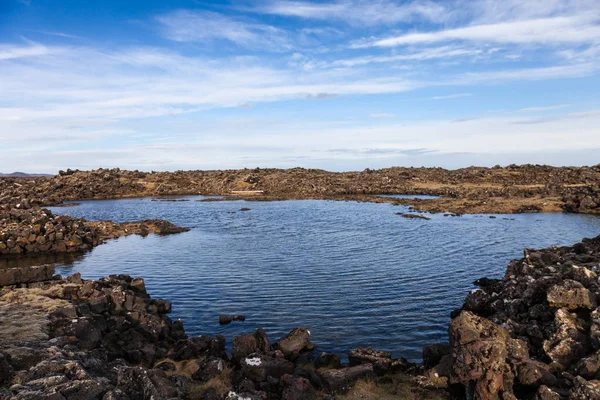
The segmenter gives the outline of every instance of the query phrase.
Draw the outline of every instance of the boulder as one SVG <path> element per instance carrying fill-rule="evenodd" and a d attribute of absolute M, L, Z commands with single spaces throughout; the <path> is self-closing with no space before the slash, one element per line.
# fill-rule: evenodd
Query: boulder
<path fill-rule="evenodd" d="M 367 378 L 374 378 L 375 376 L 372 364 L 363 364 L 361 365 L 339 369 L 319 370 L 318 373 L 326 389 L 332 393 L 338 393 L 347 391 L 357 380 Z"/>
<path fill-rule="evenodd" d="M 238 362 L 250 354 L 266 354 L 270 349 L 269 341 L 265 332 L 262 328 L 258 328 L 255 333 L 232 337 L 232 359 L 234 362 Z"/>
<path fill-rule="evenodd" d="M 596 295 L 584 287 L 583 284 L 573 280 L 564 280 L 559 284 L 552 287 L 547 293 L 547 299 L 550 306 L 558 308 L 565 308 L 569 310 L 574 310 L 582 308 L 593 310 L 597 307 Z"/>
<path fill-rule="evenodd" d="M 294 377 L 290 375 L 284 375 L 281 380 L 284 388 L 281 398 L 283 400 L 317 400 L 317 394 L 315 389 L 311 385 L 309 381 L 303 378 L 299 377 Z"/>
<path fill-rule="evenodd" d="M 372 364 L 374 370 L 377 375 L 383 375 L 391 370 L 392 362 L 391 353 L 375 350 L 369 347 L 360 347 L 349 352 L 349 360 L 350 366 L 355 366 L 367 363 Z"/>
<path fill-rule="evenodd" d="M 423 366 L 426 368 L 432 368 L 438 364 L 439 364 L 442 358 L 450 353 L 451 349 L 449 344 L 432 344 L 424 347 L 422 351 Z"/>
<path fill-rule="evenodd" d="M 500 393 L 508 394 L 513 396 L 512 391 L 514 376 L 507 362 L 508 353 L 507 346 L 510 336 L 507 330 L 484 318 L 479 317 L 468 311 L 463 311 L 458 317 L 451 321 L 450 328 L 450 343 L 454 361 L 452 369 L 452 379 L 463 384 L 468 396 L 480 399 L 499 399 Z"/>
<path fill-rule="evenodd" d="M 285 357 L 293 361 L 299 357 L 301 352 L 307 351 L 311 351 L 314 349 L 314 345 L 310 341 L 310 331 L 304 328 L 296 328 L 277 343 L 275 344 L 275 348 L 281 351 Z"/>
<path fill-rule="evenodd" d="M 283 376 L 287 374 L 293 374 L 295 369 L 295 365 L 285 359 L 279 358 L 275 358 L 263 355 L 254 354 L 239 360 L 242 377 L 246 378 L 254 382 L 263 382 L 267 381 L 267 378 L 278 380 Z"/>

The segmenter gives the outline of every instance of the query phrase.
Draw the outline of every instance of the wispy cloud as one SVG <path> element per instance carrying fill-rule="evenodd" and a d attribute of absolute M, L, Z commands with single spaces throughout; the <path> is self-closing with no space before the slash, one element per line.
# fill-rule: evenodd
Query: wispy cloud
<path fill-rule="evenodd" d="M 368 47 L 388 47 L 454 41 L 458 40 L 463 41 L 494 43 L 527 44 L 539 44 L 594 43 L 600 40 L 600 27 L 597 23 L 598 16 L 581 15 L 570 17 L 560 17 L 513 21 L 490 24 L 477 25 L 431 32 L 417 33 L 410 33 L 354 45 L 355 48 Z"/>
<path fill-rule="evenodd" d="M 268 51 L 278 51 L 291 48 L 286 32 L 275 27 L 250 21 L 239 20 L 218 13 L 207 11 L 178 10 L 155 18 L 162 26 L 162 31 L 167 38 L 180 42 L 207 42 L 219 40 L 227 41 L 238 45 Z"/>
<path fill-rule="evenodd" d="M 401 61 L 421 61 L 437 59 L 449 59 L 458 57 L 477 56 L 485 52 L 481 49 L 471 48 L 462 48 L 454 46 L 441 46 L 443 47 L 426 48 L 421 50 L 409 52 L 401 54 L 381 56 L 368 56 L 346 59 L 338 60 L 325 64 L 325 66 L 334 67 L 351 67 L 376 63 L 391 63 Z"/>
<path fill-rule="evenodd" d="M 430 98 L 432 100 L 443 100 L 454 99 L 458 98 L 469 97 L 473 95 L 472 93 L 459 93 L 455 94 L 439 96 L 435 96 Z"/>
<path fill-rule="evenodd" d="M 388 24 L 411 21 L 417 19 L 423 19 L 431 21 L 443 21 L 447 17 L 446 8 L 440 4 L 432 1 L 423 0 L 412 1 L 401 4 L 387 0 L 353 0 L 317 3 L 301 1 L 285 1 L 277 0 L 268 2 L 255 8 L 256 12 L 292 17 L 328 21 L 339 20 L 355 25 L 365 25 Z"/>
<path fill-rule="evenodd" d="M 58 48 L 51 49 L 45 46 L 31 42 L 30 44 L 24 46 L 18 45 L 0 44 L 0 60 L 6 60 L 39 56 L 46 55 L 50 54 L 52 52 L 57 53 L 62 50 Z"/>
<path fill-rule="evenodd" d="M 549 106 L 537 107 L 529 107 L 518 110 L 520 112 L 526 113 L 543 112 L 550 111 L 567 108 L 571 106 L 570 104 L 562 104 L 558 105 Z"/>

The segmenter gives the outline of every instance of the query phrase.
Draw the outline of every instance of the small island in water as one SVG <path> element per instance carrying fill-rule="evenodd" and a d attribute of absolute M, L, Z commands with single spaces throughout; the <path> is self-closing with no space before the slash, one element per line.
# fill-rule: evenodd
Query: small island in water
<path fill-rule="evenodd" d="M 382 206 L 373 212 L 386 214 L 386 222 L 424 231 L 435 224 L 449 224 L 458 216 L 484 217 L 476 224 L 508 222 L 522 214 L 562 213 L 591 215 L 590 231 L 600 224 L 600 167 L 561 168 L 536 165 L 460 169 L 396 168 L 340 173 L 306 169 L 259 169 L 144 173 L 117 169 L 88 171 L 66 170 L 55 176 L 11 176 L 0 178 L 0 398 L 24 399 L 356 399 L 600 399 L 600 236 L 568 245 L 524 250 L 522 259 L 499 261 L 508 266 L 495 277 L 478 277 L 470 293 L 456 293 L 465 300 L 457 308 L 448 302 L 447 313 L 451 319 L 433 322 L 449 332 L 446 338 L 424 345 L 419 358 L 401 355 L 395 348 L 380 350 L 368 340 L 344 354 L 324 351 L 311 327 L 301 324 L 280 337 L 272 337 L 262 327 L 229 337 L 218 334 L 186 334 L 187 316 L 173 321 L 168 315 L 178 303 L 152 297 L 143 276 L 129 276 L 127 265 L 110 265 L 111 275 L 89 280 L 79 272 L 60 277 L 53 263 L 39 263 L 40 256 L 89 255 L 98 246 L 124 236 L 187 235 L 200 228 L 149 217 L 138 221 L 126 215 L 119 221 L 99 220 L 95 214 L 88 219 L 66 215 L 91 200 L 149 198 L 166 208 L 184 205 L 188 211 L 218 204 L 234 204 L 226 214 L 236 218 L 250 218 L 264 202 L 290 200 L 351 201 Z M 253 316 L 226 315 L 214 308 L 214 321 L 203 321 L 205 332 L 233 328 L 243 331 Z M 406 338 L 400 333 L 385 332 L 401 349 Z M 421 293 L 423 308 L 430 301 L 445 301 L 434 294 Z M 205 285 L 194 287 L 200 296 L 214 296 Z M 467 266 L 476 275 L 478 265 Z M 181 196 L 202 196 L 197 201 Z M 343 336 L 330 340 L 344 342 Z"/>

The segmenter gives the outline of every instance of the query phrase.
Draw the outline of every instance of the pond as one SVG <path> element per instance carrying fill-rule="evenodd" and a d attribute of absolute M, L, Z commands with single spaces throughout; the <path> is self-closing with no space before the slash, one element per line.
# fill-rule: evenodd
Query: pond
<path fill-rule="evenodd" d="M 472 282 L 481 277 L 502 277 L 509 260 L 522 257 L 523 247 L 538 248 L 554 245 L 568 245 L 600 233 L 600 218 L 586 215 L 554 214 L 482 215 L 445 216 L 441 214 L 428 215 L 431 220 L 401 218 L 395 212 L 406 212 L 408 207 L 372 203 L 312 200 L 263 202 L 225 201 L 198 202 L 202 197 L 188 197 L 175 201 L 153 201 L 149 198 L 102 201 L 83 201 L 79 206 L 51 209 L 58 213 L 95 220 L 108 219 L 118 222 L 160 218 L 191 228 L 190 232 L 169 236 L 128 237 L 111 241 L 73 260 L 58 261 L 57 272 L 63 275 L 80 272 L 85 279 L 121 273 L 144 277 L 150 295 L 173 301 L 172 318 L 182 318 L 188 334 L 224 334 L 230 343 L 232 336 L 250 332 L 259 327 L 264 328 L 273 342 L 297 326 L 309 328 L 318 350 L 343 354 L 356 347 L 366 345 L 414 360 L 420 360 L 423 345 L 447 341 L 447 326 L 450 312 L 461 305 L 467 293 L 474 288 Z M 247 320 L 220 327 L 218 314 L 243 314 Z"/>

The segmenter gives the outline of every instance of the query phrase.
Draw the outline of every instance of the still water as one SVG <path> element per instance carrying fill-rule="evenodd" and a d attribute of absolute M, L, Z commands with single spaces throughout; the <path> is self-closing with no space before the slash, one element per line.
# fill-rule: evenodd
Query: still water
<path fill-rule="evenodd" d="M 230 343 L 231 337 L 263 327 L 273 342 L 299 325 L 310 329 L 317 351 L 346 353 L 354 347 L 367 345 L 418 361 L 423 345 L 446 341 L 449 312 L 461 305 L 474 280 L 483 276 L 502 277 L 509 260 L 521 257 L 523 247 L 541 248 L 553 245 L 569 245 L 582 239 L 600 234 L 600 218 L 586 215 L 549 214 L 498 215 L 495 219 L 485 215 L 466 215 L 459 217 L 430 216 L 431 220 L 401 218 L 395 214 L 408 208 L 389 204 L 325 201 L 294 201 L 260 202 L 228 201 L 197 202 L 201 197 L 186 197 L 185 201 L 173 202 L 132 199 L 104 201 L 86 201 L 75 207 L 54 208 L 53 212 L 96 220 L 106 219 L 121 222 L 152 218 L 166 219 L 176 224 L 192 228 L 190 232 L 165 237 L 151 236 L 144 238 L 134 236 L 111 241 L 76 259 L 59 262 L 56 272 L 65 275 L 79 271 L 85 279 L 121 273 L 144 277 L 150 295 L 173 301 L 172 318 L 182 318 L 188 334 L 224 334 Z M 247 321 L 219 327 L 217 316 L 221 314 L 245 314 Z"/>

